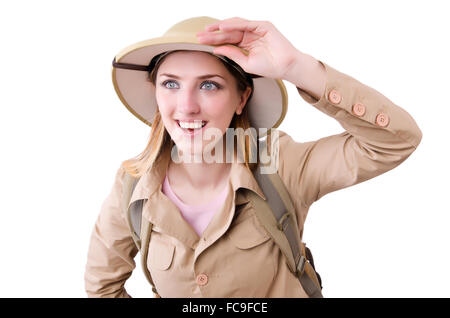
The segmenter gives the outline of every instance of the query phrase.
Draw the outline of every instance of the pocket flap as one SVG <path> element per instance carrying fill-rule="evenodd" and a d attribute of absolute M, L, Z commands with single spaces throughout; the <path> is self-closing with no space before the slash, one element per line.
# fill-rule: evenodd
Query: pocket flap
<path fill-rule="evenodd" d="M 235 246 L 241 249 L 248 249 L 259 245 L 270 239 L 270 236 L 257 223 L 256 216 L 252 216 L 235 225 L 230 231 L 229 236 L 231 240 Z"/>
<path fill-rule="evenodd" d="M 175 249 L 175 246 L 169 242 L 164 241 L 153 237 L 150 240 L 148 255 L 148 264 L 150 268 L 154 267 L 161 270 L 167 270 L 170 266 L 172 262 Z"/>

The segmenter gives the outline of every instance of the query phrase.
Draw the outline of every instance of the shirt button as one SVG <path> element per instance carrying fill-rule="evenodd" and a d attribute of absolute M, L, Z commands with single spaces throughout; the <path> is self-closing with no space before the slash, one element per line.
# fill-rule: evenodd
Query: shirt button
<path fill-rule="evenodd" d="M 363 116 L 365 113 L 366 109 L 364 105 L 360 103 L 357 103 L 353 105 L 353 113 L 358 116 Z"/>
<path fill-rule="evenodd" d="M 339 92 L 333 89 L 333 90 L 330 91 L 328 97 L 331 103 L 336 104 L 336 105 L 340 103 L 342 98 Z"/>
<path fill-rule="evenodd" d="M 382 113 L 379 113 L 376 118 L 376 124 L 382 127 L 386 127 L 389 123 L 389 118 L 386 114 Z"/>
<path fill-rule="evenodd" d="M 199 274 L 196 279 L 196 281 L 199 286 L 203 286 L 207 284 L 208 280 L 208 279 L 207 275 L 203 274 Z"/>

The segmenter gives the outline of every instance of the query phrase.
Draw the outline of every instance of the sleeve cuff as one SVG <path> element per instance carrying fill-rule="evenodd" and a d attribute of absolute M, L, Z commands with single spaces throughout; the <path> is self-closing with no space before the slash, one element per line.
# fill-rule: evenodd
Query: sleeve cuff
<path fill-rule="evenodd" d="M 373 138 L 381 137 L 385 140 L 391 138 L 405 141 L 416 148 L 419 144 L 422 138 L 422 134 L 414 119 L 403 109 L 395 104 L 379 92 L 368 86 L 363 84 L 350 76 L 338 71 L 322 61 L 318 61 L 325 67 L 327 82 L 324 92 L 320 99 L 318 100 L 299 87 L 297 89 L 300 95 L 306 102 L 339 121 L 342 126 L 348 131 L 354 135 L 366 140 L 373 140 Z M 389 132 L 390 136 L 374 132 L 373 128 Z M 365 128 L 371 129 L 361 129 L 361 125 Z"/>

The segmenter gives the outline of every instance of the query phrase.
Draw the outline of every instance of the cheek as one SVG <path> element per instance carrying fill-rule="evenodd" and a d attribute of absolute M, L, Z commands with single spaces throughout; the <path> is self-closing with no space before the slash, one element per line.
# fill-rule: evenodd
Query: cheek
<path fill-rule="evenodd" d="M 219 120 L 223 120 L 229 117 L 229 115 L 233 113 L 234 109 L 234 99 L 228 94 L 218 94 L 215 96 L 209 96 L 204 99 L 204 105 L 207 105 L 208 113 L 212 118 L 216 118 Z"/>
<path fill-rule="evenodd" d="M 222 130 L 223 132 L 229 126 L 233 113 L 232 105 L 229 103 L 224 103 L 223 102 L 219 103 L 212 104 L 212 107 L 209 107 L 207 112 L 207 116 L 210 120 L 212 125 Z"/>
<path fill-rule="evenodd" d="M 158 92 L 158 89 L 155 93 L 155 96 L 159 111 L 160 112 L 163 119 L 165 119 L 173 113 L 175 105 L 176 105 L 169 97 L 164 94 Z"/>

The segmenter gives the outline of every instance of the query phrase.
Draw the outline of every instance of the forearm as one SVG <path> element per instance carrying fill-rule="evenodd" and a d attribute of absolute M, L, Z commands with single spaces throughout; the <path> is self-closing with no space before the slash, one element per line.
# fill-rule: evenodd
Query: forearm
<path fill-rule="evenodd" d="M 294 61 L 288 71 L 282 79 L 291 82 L 297 87 L 305 91 L 318 100 L 324 93 L 326 85 L 326 71 L 323 65 L 318 60 L 311 56 L 303 53 L 297 50 L 294 54 L 295 56 Z"/>

